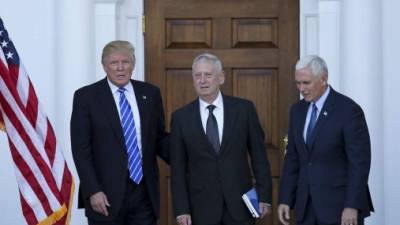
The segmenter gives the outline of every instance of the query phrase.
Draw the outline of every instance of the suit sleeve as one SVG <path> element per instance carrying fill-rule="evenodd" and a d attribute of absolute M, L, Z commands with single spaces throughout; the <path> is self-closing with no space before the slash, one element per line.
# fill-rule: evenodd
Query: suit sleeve
<path fill-rule="evenodd" d="M 344 135 L 345 149 L 348 160 L 348 181 L 345 205 L 347 207 L 361 209 L 363 196 L 366 192 L 371 161 L 371 153 L 370 138 L 363 111 L 358 105 L 354 103 L 353 108 L 349 111 L 350 113 L 344 124 Z"/>
<path fill-rule="evenodd" d="M 173 204 L 174 211 L 176 216 L 184 214 L 190 214 L 190 209 L 188 191 L 186 176 L 187 160 L 186 150 L 183 141 L 182 133 L 179 122 L 179 117 L 178 119 L 175 113 L 172 115 L 171 126 L 170 142 L 171 164 L 171 189 Z"/>
<path fill-rule="evenodd" d="M 258 196 L 260 202 L 268 203 L 272 203 L 272 184 L 270 168 L 269 161 L 268 161 L 264 145 L 264 133 L 259 121 L 253 102 L 248 106 L 248 125 L 249 123 L 248 132 L 247 143 L 253 171 L 256 181 L 256 188 Z"/>
<path fill-rule="evenodd" d="M 290 114 L 289 128 L 288 135 L 288 143 L 284 159 L 284 163 L 282 172 L 281 176 L 281 180 L 279 190 L 279 204 L 286 204 L 293 208 L 294 206 L 296 193 L 299 174 L 299 162 L 298 151 L 297 153 L 294 137 L 294 111 L 292 106 Z"/>
<path fill-rule="evenodd" d="M 93 194 L 101 190 L 100 186 L 98 182 L 95 170 L 93 164 L 93 159 L 91 141 L 92 136 L 91 131 L 91 127 L 89 106 L 88 101 L 85 100 L 81 92 L 77 91 L 74 95 L 73 106 L 72 114 L 70 124 L 70 130 L 72 151 L 75 164 L 80 180 L 81 189 L 84 199 L 89 198 Z"/>
<path fill-rule="evenodd" d="M 155 105 L 156 103 L 156 111 L 158 116 L 157 133 L 157 153 L 166 163 L 170 164 L 169 143 L 168 135 L 165 129 L 165 120 L 163 106 L 161 95 L 159 89 L 157 88 Z"/>

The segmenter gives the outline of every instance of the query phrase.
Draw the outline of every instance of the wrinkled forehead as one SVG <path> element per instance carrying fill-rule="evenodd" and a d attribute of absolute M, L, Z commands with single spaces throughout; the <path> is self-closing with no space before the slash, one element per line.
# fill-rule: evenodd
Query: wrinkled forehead
<path fill-rule="evenodd" d="M 198 61 L 194 64 L 192 73 L 194 74 L 196 73 L 203 72 L 207 72 L 215 74 L 217 74 L 220 72 L 217 67 L 217 65 L 211 60 L 203 59 Z"/>
<path fill-rule="evenodd" d="M 106 61 L 110 60 L 110 58 L 126 58 L 130 60 L 132 60 L 132 62 L 135 62 L 135 58 L 133 54 L 129 50 L 125 49 L 113 49 L 113 50 L 106 52 L 107 53 L 103 55 L 102 62 L 104 63 Z"/>

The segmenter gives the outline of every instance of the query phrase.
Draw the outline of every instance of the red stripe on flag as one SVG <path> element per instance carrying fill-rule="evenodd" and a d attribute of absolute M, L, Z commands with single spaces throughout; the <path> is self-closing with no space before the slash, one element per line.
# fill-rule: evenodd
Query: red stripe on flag
<path fill-rule="evenodd" d="M 53 224 L 56 225 L 64 225 L 66 223 L 67 215 L 65 215 L 65 216 L 60 219 L 60 220 Z"/>
<path fill-rule="evenodd" d="M 9 73 L 8 69 L 1 59 L 0 60 L 0 74 L 3 78 L 3 73 L 4 75 Z M 0 54 L 2 53 L 0 49 Z M 9 76 L 8 74 L 7 77 Z"/>
<path fill-rule="evenodd" d="M 28 99 L 26 107 L 26 114 L 27 118 L 30 122 L 34 128 L 36 128 L 36 124 L 38 112 L 38 100 L 34 89 L 32 84 L 30 80 L 29 81 L 29 92 Z"/>
<path fill-rule="evenodd" d="M 65 164 L 62 183 L 61 191 L 60 191 L 65 204 L 70 208 L 70 203 L 69 201 L 71 197 L 71 193 L 72 189 L 73 181 L 71 172 L 67 169 L 67 165 L 65 162 Z"/>
<path fill-rule="evenodd" d="M 0 75 L 4 81 L 7 87 L 7 88 L 20 109 L 24 114 L 25 115 L 27 115 L 26 109 L 23 103 L 22 102 L 20 97 L 17 91 L 16 86 L 15 75 L 11 73 L 17 69 L 12 69 L 16 67 L 10 64 L 8 70 L 0 59 Z"/>
<path fill-rule="evenodd" d="M 56 140 L 54 132 L 49 120 L 47 120 L 47 131 L 45 143 L 44 147 L 45 149 L 50 162 L 51 166 L 53 166 L 56 150 Z"/>
<path fill-rule="evenodd" d="M 17 85 L 17 83 L 19 75 L 19 66 L 15 66 L 8 64 L 9 66 L 9 72 L 12 83 L 12 84 L 15 88 Z"/>
<path fill-rule="evenodd" d="M 28 224 L 38 224 L 38 221 L 31 207 L 29 206 L 24 198 L 20 192 L 21 205 L 22 207 L 23 214 Z"/>
<path fill-rule="evenodd" d="M 16 165 L 27 182 L 30 186 L 32 190 L 40 201 L 43 208 L 47 215 L 51 215 L 53 211 L 52 210 L 50 206 L 49 201 L 46 196 L 42 188 L 37 180 L 28 164 L 25 161 L 19 153 L 12 142 L 9 138 L 9 143 L 12 156 Z"/>
<path fill-rule="evenodd" d="M 35 93 L 35 89 L 34 89 L 32 84 L 30 80 L 29 81 L 29 90 L 28 101 L 26 105 L 26 110 L 27 114 L 26 116 L 31 123 L 34 128 L 36 128 L 36 123 L 38 112 L 39 103 Z"/>

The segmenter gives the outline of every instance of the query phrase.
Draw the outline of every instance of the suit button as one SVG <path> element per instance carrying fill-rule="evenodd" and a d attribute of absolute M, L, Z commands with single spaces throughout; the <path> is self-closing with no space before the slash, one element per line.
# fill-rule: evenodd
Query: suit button
<path fill-rule="evenodd" d="M 309 161 L 308 166 L 311 166 L 313 164 L 310 162 Z"/>

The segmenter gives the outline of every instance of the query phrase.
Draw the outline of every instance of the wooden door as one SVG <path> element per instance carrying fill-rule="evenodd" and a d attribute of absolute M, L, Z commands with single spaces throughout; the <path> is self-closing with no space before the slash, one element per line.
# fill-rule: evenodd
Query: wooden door
<path fill-rule="evenodd" d="M 171 113 L 179 107 L 193 100 L 196 96 L 192 83 L 191 70 L 192 61 L 196 55 L 206 51 L 217 55 L 222 61 L 226 75 L 226 82 L 221 90 L 228 95 L 238 96 L 252 100 L 255 104 L 265 133 L 266 147 L 271 166 L 273 181 L 273 214 L 257 223 L 265 225 L 278 224 L 276 209 L 277 205 L 277 192 L 284 149 L 282 141 L 287 131 L 289 107 L 298 97 L 294 82 L 294 65 L 299 55 L 299 0 L 145 0 L 145 55 L 146 67 L 145 80 L 160 87 L 163 97 L 167 126 L 169 127 Z M 160 161 L 161 203 L 161 218 L 159 224 L 165 225 L 176 224 L 172 213 L 169 180 L 169 167 Z"/>

